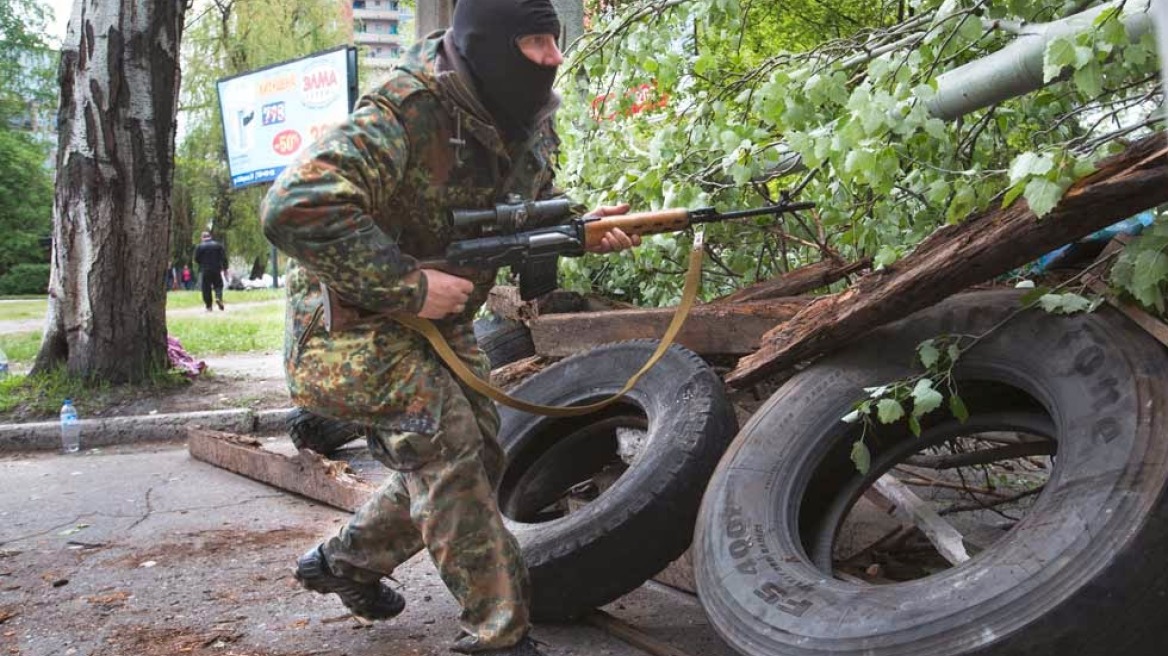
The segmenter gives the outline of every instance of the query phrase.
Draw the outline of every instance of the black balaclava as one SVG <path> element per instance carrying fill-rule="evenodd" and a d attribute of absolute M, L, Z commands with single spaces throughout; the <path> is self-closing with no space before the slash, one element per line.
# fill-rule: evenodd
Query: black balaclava
<path fill-rule="evenodd" d="M 560 35 L 560 23 L 550 0 L 459 0 L 455 6 L 451 30 L 456 48 L 472 74 L 478 94 L 498 125 L 509 139 L 525 138 L 531 133 L 536 116 L 550 101 L 557 68 L 535 64 L 518 49 L 517 38 L 528 35 L 541 34 Z"/>

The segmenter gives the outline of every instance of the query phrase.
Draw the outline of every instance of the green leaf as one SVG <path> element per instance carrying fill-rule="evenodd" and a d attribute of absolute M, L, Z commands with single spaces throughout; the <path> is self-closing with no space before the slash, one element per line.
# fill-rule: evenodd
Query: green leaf
<path fill-rule="evenodd" d="M 857 441 L 853 443 L 851 451 L 851 459 L 858 471 L 862 474 L 867 474 L 871 466 L 871 455 L 869 450 L 862 441 Z"/>
<path fill-rule="evenodd" d="M 1090 310 L 1093 304 L 1093 301 L 1080 295 L 1072 293 L 1065 294 L 1046 294 L 1039 299 L 1039 303 L 1046 312 L 1054 314 L 1062 314 L 1069 315 L 1081 312 L 1086 312 Z"/>
<path fill-rule="evenodd" d="M 1041 178 L 1035 178 L 1028 183 L 1025 190 L 1025 196 L 1032 211 L 1040 218 L 1050 213 L 1057 205 L 1064 193 L 1063 187 L 1057 183 Z"/>
<path fill-rule="evenodd" d="M 1048 83 L 1058 78 L 1065 67 L 1074 65 L 1076 58 L 1075 46 L 1068 38 L 1060 37 L 1049 43 L 1044 54 L 1044 66 L 1043 71 L 1044 83 Z"/>
<path fill-rule="evenodd" d="M 1044 176 L 1054 168 L 1054 158 L 1049 154 L 1045 153 L 1040 155 L 1033 152 L 1025 152 L 1016 158 L 1011 165 L 1009 174 L 1011 183 L 1016 183 L 1033 176 Z"/>
<path fill-rule="evenodd" d="M 900 402 L 893 399 L 882 399 L 877 405 L 878 417 L 881 423 L 886 424 L 891 424 L 896 422 L 905 416 L 905 412 Z"/>
<path fill-rule="evenodd" d="M 885 268 L 892 264 L 900 258 L 900 254 L 894 247 L 887 245 L 883 245 L 878 251 L 873 260 L 873 265 L 877 270 Z"/>
<path fill-rule="evenodd" d="M 969 419 L 969 411 L 961 398 L 956 394 L 954 394 L 949 397 L 949 404 L 950 410 L 954 417 L 957 418 L 959 422 L 964 423 Z"/>
<path fill-rule="evenodd" d="M 914 417 L 920 417 L 940 407 L 944 399 L 943 395 L 933 387 L 933 381 L 927 378 L 919 380 L 912 392 L 912 396 L 914 404 L 912 413 Z"/>
<path fill-rule="evenodd" d="M 1004 194 L 1001 206 L 1003 209 L 1007 208 L 1015 202 L 1025 191 L 1025 185 L 1021 184 L 1017 184 L 1012 187 Z"/>
<path fill-rule="evenodd" d="M 908 423 L 910 430 L 914 435 L 914 436 L 919 438 L 921 436 L 922 430 L 919 420 L 916 416 L 909 416 Z"/>
<path fill-rule="evenodd" d="M 1045 286 L 1038 286 L 1023 294 L 1020 300 L 1020 304 L 1025 307 L 1039 302 L 1040 299 L 1050 293 L 1050 288 Z"/>
<path fill-rule="evenodd" d="M 930 339 L 922 343 L 918 346 L 918 354 L 923 366 L 927 369 L 931 369 L 940 359 L 940 352 L 935 345 L 935 341 Z"/>
<path fill-rule="evenodd" d="M 1073 76 L 1074 84 L 1089 97 L 1093 98 L 1101 94 L 1103 90 L 1103 73 L 1101 65 L 1095 61 L 1091 61 L 1090 63 L 1076 70 Z"/>
<path fill-rule="evenodd" d="M 959 359 L 961 355 L 961 350 L 959 346 L 955 344 L 950 344 L 947 349 L 947 354 L 951 365 L 955 364 Z"/>

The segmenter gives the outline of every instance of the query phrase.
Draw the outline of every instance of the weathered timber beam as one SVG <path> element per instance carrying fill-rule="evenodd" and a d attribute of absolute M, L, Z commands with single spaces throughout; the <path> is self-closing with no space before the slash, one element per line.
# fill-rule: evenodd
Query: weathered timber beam
<path fill-rule="evenodd" d="M 343 510 L 353 512 L 376 491 L 374 486 L 346 473 L 344 463 L 329 460 L 304 449 L 295 457 L 263 449 L 260 442 L 252 438 L 202 429 L 189 429 L 188 434 L 188 449 L 191 456 L 212 465 Z"/>
<path fill-rule="evenodd" d="M 847 262 L 840 260 L 827 259 L 814 264 L 798 268 L 767 280 L 750 286 L 716 299 L 713 303 L 730 303 L 763 300 L 798 296 L 831 284 L 871 266 L 871 260 L 867 259 L 857 262 Z"/>
<path fill-rule="evenodd" d="M 739 355 L 750 353 L 758 347 L 761 336 L 776 325 L 793 317 L 811 301 L 805 297 L 729 304 L 704 304 L 693 308 L 677 339 L 678 343 L 702 355 L 728 354 Z M 543 356 L 561 357 L 593 348 L 602 344 L 644 338 L 661 338 L 673 316 L 675 308 L 637 309 L 541 316 L 530 323 L 536 353 Z"/>
<path fill-rule="evenodd" d="M 936 512 L 929 504 L 914 493 L 903 483 L 888 473 L 873 483 L 871 490 L 889 501 L 897 507 L 899 514 L 915 523 L 944 558 L 955 566 L 971 559 L 965 547 L 963 535 Z"/>
<path fill-rule="evenodd" d="M 939 229 L 907 256 L 886 270 L 866 275 L 846 291 L 818 299 L 792 319 L 764 335 L 758 351 L 741 359 L 725 380 L 733 386 L 744 386 L 844 345 L 875 328 L 932 305 L 957 292 L 986 281 L 1032 261 L 1055 248 L 1084 237 L 1125 218 L 1168 201 L 1168 149 L 1162 132 L 1131 145 L 1127 150 L 1101 163 L 1097 172 L 1074 185 L 1051 214 L 1038 220 L 1025 201 L 980 213 L 958 225 Z"/>

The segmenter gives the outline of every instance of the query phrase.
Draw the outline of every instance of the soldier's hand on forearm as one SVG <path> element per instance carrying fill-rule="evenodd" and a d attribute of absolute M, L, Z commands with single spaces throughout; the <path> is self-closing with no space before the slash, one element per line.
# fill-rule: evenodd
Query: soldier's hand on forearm
<path fill-rule="evenodd" d="M 587 249 L 591 253 L 608 253 L 627 249 L 642 244 L 640 235 L 628 235 L 620 229 L 613 229 L 606 233 L 602 238 L 600 243 Z M 599 217 L 619 216 L 627 213 L 630 207 L 628 203 L 611 206 L 602 206 L 591 212 L 586 216 Z"/>
<path fill-rule="evenodd" d="M 472 281 L 433 269 L 421 269 L 418 274 L 426 276 L 427 282 L 426 296 L 422 309 L 418 312 L 419 317 L 429 319 L 441 319 L 451 315 L 463 312 L 474 287 Z"/>

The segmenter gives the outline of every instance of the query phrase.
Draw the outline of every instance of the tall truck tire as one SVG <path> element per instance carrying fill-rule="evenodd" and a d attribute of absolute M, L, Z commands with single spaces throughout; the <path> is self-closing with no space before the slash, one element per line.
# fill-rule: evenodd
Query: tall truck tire
<path fill-rule="evenodd" d="M 1168 358 L 1163 347 L 1110 308 L 1063 318 L 1031 309 L 1009 319 L 1022 305 L 1016 292 L 963 294 L 868 335 L 851 348 L 821 361 L 794 377 L 751 418 L 719 465 L 704 498 L 695 539 L 696 581 L 700 600 L 718 634 L 745 656 L 1090 656 L 1163 653 L 1168 627 L 1162 620 L 1168 588 L 1168 390 Z M 869 483 L 920 447 L 918 440 L 940 439 L 956 422 L 946 410 L 935 411 L 918 439 L 901 424 L 884 426 L 867 440 L 873 458 L 870 472 L 861 474 L 848 456 L 859 429 L 842 421 L 867 388 L 910 377 L 916 344 L 943 334 L 978 335 L 1002 324 L 961 357 L 955 370 L 959 393 L 970 407 L 970 424 L 991 426 L 1003 417 L 1045 415 L 1058 446 L 1049 481 L 1025 517 L 995 543 L 962 564 L 924 578 L 888 585 L 866 585 L 833 577 L 830 544 L 848 508 Z"/>
<path fill-rule="evenodd" d="M 510 531 L 518 538 L 533 584 L 532 616 L 542 621 L 571 619 L 632 591 L 682 554 L 690 544 L 701 496 L 711 473 L 737 430 L 737 421 L 721 379 L 699 356 L 675 344 L 621 401 L 593 415 L 575 418 L 547 418 L 501 407 L 500 441 L 509 461 L 499 489 L 499 504 Z M 614 395 L 647 360 L 660 342 L 640 340 L 603 346 L 566 359 L 529 378 L 510 392 L 516 397 L 544 405 L 565 406 L 593 403 Z M 556 506 L 581 487 L 593 487 L 589 500 L 568 512 L 548 515 L 546 509 Z M 624 433 L 638 438 L 629 443 Z"/>

